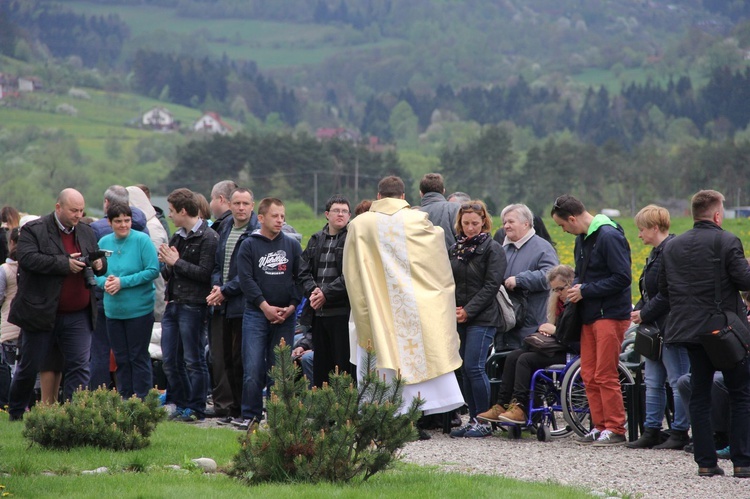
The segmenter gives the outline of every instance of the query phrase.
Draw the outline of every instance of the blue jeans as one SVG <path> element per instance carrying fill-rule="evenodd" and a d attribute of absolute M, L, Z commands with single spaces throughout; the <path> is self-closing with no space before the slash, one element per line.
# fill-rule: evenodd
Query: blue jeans
<path fill-rule="evenodd" d="M 711 397 L 715 370 L 705 350 L 699 345 L 691 345 L 688 349 L 691 366 L 691 384 L 692 392 L 689 406 L 692 425 L 694 446 L 694 460 L 701 467 L 717 466 L 717 459 L 711 417 Z M 729 393 L 731 418 L 729 439 L 731 459 L 735 467 L 745 467 L 750 466 L 750 398 L 750 359 L 746 358 L 731 369 L 723 370 L 724 380 Z"/>
<path fill-rule="evenodd" d="M 295 322 L 293 317 L 288 318 L 281 324 L 271 324 L 266 318 L 263 312 L 258 309 L 252 309 L 246 308 L 243 316 L 242 341 L 243 382 L 241 412 L 243 419 L 255 419 L 260 421 L 262 417 L 263 402 L 262 393 L 265 386 L 270 388 L 272 381 L 268 373 L 275 362 L 274 349 L 283 337 L 287 345 L 292 345 L 294 333 Z"/>
<path fill-rule="evenodd" d="M 207 306 L 169 302 L 166 307 L 162 322 L 162 335 L 161 342 L 163 357 L 163 369 L 168 382 L 167 403 L 173 403 L 179 408 L 188 408 L 202 416 L 205 412 L 208 384 L 208 371 L 205 354 L 205 342 L 203 336 L 203 329 L 207 314 Z"/>
<path fill-rule="evenodd" d="M 689 419 L 687 409 L 681 398 L 677 387 L 679 378 L 690 371 L 690 363 L 686 347 L 674 345 L 664 345 L 660 361 L 645 359 L 646 411 L 645 428 L 661 428 L 667 401 L 665 383 L 667 379 L 672 389 L 675 409 L 672 428 L 681 431 L 687 431 L 689 427 Z"/>
<path fill-rule="evenodd" d="M 468 326 L 464 324 L 458 324 L 458 330 L 460 341 L 460 355 L 463 361 L 462 367 L 464 395 L 468 405 L 470 418 L 475 418 L 478 414 L 488 410 L 490 399 L 490 382 L 485 370 L 485 366 L 490 346 L 494 339 L 496 328 L 488 326 Z"/>
<path fill-rule="evenodd" d="M 127 400 L 134 394 L 143 400 L 151 389 L 152 383 L 152 371 L 150 354 L 148 349 L 155 317 L 151 312 L 143 316 L 130 319 L 107 319 L 107 329 L 117 365 L 116 377 L 118 393 Z"/>

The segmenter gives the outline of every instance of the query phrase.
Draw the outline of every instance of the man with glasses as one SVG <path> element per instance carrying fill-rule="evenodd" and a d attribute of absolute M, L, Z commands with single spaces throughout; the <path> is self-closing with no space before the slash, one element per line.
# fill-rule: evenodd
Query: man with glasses
<path fill-rule="evenodd" d="M 439 242 L 444 240 L 443 230 L 429 222 L 425 214 L 412 209 L 404 199 L 405 185 L 399 177 L 391 176 L 379 181 L 377 199 L 372 204 L 370 210 L 358 216 L 350 223 L 344 253 L 344 274 L 357 333 L 358 351 L 361 366 L 364 349 L 371 345 L 374 349 L 380 374 L 391 378 L 400 372 L 406 383 L 403 394 L 406 408 L 417 395 L 426 401 L 422 410 L 427 414 L 446 412 L 462 406 L 464 402 L 454 372 L 461 364 L 456 318 L 455 286 L 446 247 Z"/>
<path fill-rule="evenodd" d="M 321 387 L 328 382 L 330 373 L 338 366 L 339 372 L 347 372 L 355 377 L 354 369 L 350 362 L 350 348 L 348 326 L 350 307 L 343 276 L 343 250 L 347 234 L 347 226 L 351 217 L 349 200 L 339 195 L 334 195 L 327 201 L 325 215 L 328 222 L 322 230 L 312 235 L 301 258 L 299 278 L 298 282 L 308 300 L 305 311 L 313 315 L 311 328 L 314 354 L 313 365 L 313 381 L 316 386 Z"/>
<path fill-rule="evenodd" d="M 632 310 L 631 287 L 632 277 L 630 247 L 621 227 L 603 214 L 592 216 L 585 208 L 581 201 L 571 195 L 562 195 L 556 199 L 551 214 L 555 223 L 568 233 L 577 235 L 574 251 L 576 282 L 567 292 L 567 299 L 574 303 L 580 302 L 579 308 L 583 324 L 581 335 L 581 373 L 586 389 L 593 429 L 576 442 L 582 444 L 592 444 L 596 447 L 625 444 L 626 418 L 618 371 L 619 356 L 624 334 L 630 323 L 630 314 Z"/>

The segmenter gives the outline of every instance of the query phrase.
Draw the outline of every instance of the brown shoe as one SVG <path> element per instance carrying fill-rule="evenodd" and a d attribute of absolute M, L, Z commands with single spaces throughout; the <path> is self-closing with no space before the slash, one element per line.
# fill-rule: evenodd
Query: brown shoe
<path fill-rule="evenodd" d="M 750 478 L 750 467 L 734 467 L 734 477 L 739 478 Z"/>
<path fill-rule="evenodd" d="M 499 415 L 498 418 L 501 422 L 504 422 L 518 424 L 525 424 L 527 421 L 526 415 L 524 411 L 519 404 L 515 403 L 511 403 L 509 406 L 507 411 Z"/>
<path fill-rule="evenodd" d="M 711 467 L 705 467 L 707 468 L 700 467 L 698 472 L 699 476 L 703 477 L 707 477 L 720 476 L 725 474 L 723 469 L 718 466 Z"/>
<path fill-rule="evenodd" d="M 494 404 L 488 411 L 481 413 L 477 415 L 477 419 L 480 420 L 492 422 L 497 422 L 501 421 L 498 418 L 501 414 L 505 412 L 505 408 L 498 404 Z"/>

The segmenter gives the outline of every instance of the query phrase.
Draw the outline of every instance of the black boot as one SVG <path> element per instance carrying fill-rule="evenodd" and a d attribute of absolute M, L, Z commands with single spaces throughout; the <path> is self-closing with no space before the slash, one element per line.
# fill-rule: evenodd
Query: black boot
<path fill-rule="evenodd" d="M 660 440 L 660 428 L 652 428 L 646 427 L 642 435 L 635 441 L 626 443 L 625 447 L 629 448 L 638 449 L 651 448 L 659 444 Z"/>
<path fill-rule="evenodd" d="M 685 430 L 681 431 L 677 430 L 671 430 L 669 438 L 665 442 L 660 444 L 653 447 L 653 449 L 661 450 L 665 449 L 672 450 L 682 450 L 689 442 L 688 432 Z"/>

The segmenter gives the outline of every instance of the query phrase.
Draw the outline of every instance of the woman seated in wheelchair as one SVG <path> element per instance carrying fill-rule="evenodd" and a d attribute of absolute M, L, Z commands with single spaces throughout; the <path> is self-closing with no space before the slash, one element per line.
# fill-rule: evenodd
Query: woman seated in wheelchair
<path fill-rule="evenodd" d="M 565 364 L 568 351 L 561 345 L 559 351 L 546 354 L 531 350 L 528 345 L 524 346 L 511 352 L 505 360 L 497 403 L 487 411 L 478 415 L 477 419 L 490 422 L 498 422 L 511 423 L 522 425 L 527 423 L 527 418 L 532 375 L 539 369 L 555 364 Z M 539 326 L 539 332 L 546 336 L 554 336 L 556 328 L 555 324 L 564 308 L 564 298 L 574 279 L 575 275 L 574 269 L 567 265 L 558 265 L 550 270 L 547 275 L 551 289 L 548 307 L 548 322 Z"/>

